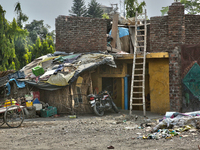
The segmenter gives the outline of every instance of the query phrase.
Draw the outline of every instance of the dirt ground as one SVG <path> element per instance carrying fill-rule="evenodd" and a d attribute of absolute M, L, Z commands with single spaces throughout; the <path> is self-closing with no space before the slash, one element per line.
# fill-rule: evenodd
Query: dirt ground
<path fill-rule="evenodd" d="M 92 114 L 79 116 L 75 119 L 71 119 L 66 115 L 61 116 L 59 117 L 28 119 L 25 120 L 21 127 L 17 128 L 8 128 L 5 124 L 0 128 L 1 142 L 0 146 L 0 150 L 14 150 L 18 149 L 23 150 L 65 150 L 106 150 L 110 146 L 117 150 L 144 150 L 148 149 L 155 150 L 165 149 L 188 150 L 199 150 L 198 145 L 200 145 L 200 140 L 199 142 L 200 135 L 198 129 L 196 132 L 186 131 L 182 133 L 182 135 L 175 136 L 170 139 L 165 139 L 163 138 L 158 140 L 152 139 L 147 139 L 137 138 L 150 133 L 151 127 L 156 124 L 154 119 L 149 119 L 142 117 L 134 115 L 130 116 L 122 113 L 116 114 L 112 112 L 108 112 L 102 117 L 98 117 Z M 141 127 L 141 123 L 147 123 L 152 126 L 143 128 Z"/>

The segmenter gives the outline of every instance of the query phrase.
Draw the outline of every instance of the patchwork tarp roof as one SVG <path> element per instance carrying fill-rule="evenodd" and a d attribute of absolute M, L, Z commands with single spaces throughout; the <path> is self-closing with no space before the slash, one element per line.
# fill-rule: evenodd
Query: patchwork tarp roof
<path fill-rule="evenodd" d="M 106 64 L 112 67 L 116 67 L 113 56 L 108 54 L 100 53 L 85 53 L 73 54 L 61 53 L 57 52 L 54 54 L 49 54 L 36 59 L 21 69 L 21 71 L 24 71 L 27 80 L 24 81 L 28 83 L 41 89 L 48 90 L 56 90 L 65 86 L 69 85 L 75 81 L 79 76 L 82 72 L 91 70 L 102 64 Z M 35 76 L 32 71 L 32 67 L 33 68 L 37 66 L 41 66 L 44 70 L 44 73 L 38 76 Z M 63 55 L 57 55 L 59 54 L 65 54 Z"/>

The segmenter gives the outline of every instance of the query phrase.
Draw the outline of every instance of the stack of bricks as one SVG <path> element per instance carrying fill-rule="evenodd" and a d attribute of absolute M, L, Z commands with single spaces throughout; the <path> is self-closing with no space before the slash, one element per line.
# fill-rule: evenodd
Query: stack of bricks
<path fill-rule="evenodd" d="M 72 52 L 79 53 L 90 52 L 105 51 L 107 47 L 107 39 L 106 34 L 107 26 L 107 22 L 105 19 L 89 18 L 81 17 L 63 16 L 59 16 L 56 20 L 56 51 Z"/>

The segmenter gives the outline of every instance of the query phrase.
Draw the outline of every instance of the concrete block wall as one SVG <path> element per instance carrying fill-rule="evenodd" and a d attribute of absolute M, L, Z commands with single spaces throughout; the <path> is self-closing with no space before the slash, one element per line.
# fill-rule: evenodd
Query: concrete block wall
<path fill-rule="evenodd" d="M 102 51 L 106 50 L 107 44 L 106 31 L 107 33 L 107 22 L 105 19 L 89 18 L 82 17 L 62 16 L 58 16 L 56 19 L 56 51 L 73 52 L 89 52 Z"/>

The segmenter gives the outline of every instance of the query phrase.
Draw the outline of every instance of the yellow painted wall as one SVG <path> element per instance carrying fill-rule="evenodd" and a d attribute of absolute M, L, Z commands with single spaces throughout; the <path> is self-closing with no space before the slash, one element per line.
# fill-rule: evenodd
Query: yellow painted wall
<path fill-rule="evenodd" d="M 167 59 L 161 58 L 163 59 L 149 59 L 149 77 L 150 95 L 151 103 L 150 101 L 151 112 L 165 114 L 165 112 L 170 110 L 169 90 L 169 60 Z"/>

